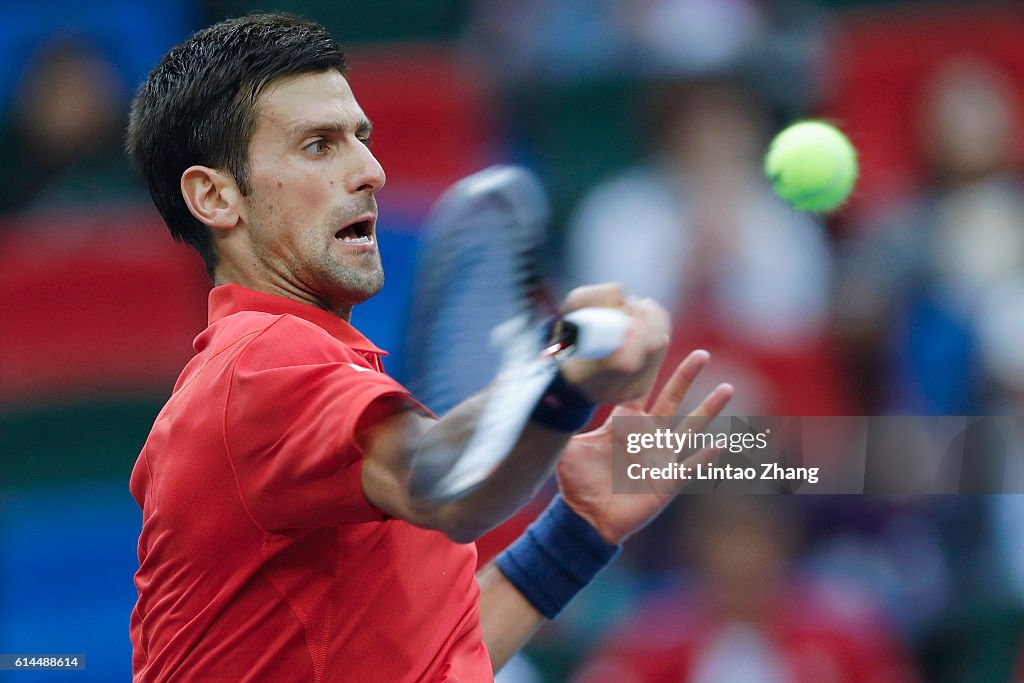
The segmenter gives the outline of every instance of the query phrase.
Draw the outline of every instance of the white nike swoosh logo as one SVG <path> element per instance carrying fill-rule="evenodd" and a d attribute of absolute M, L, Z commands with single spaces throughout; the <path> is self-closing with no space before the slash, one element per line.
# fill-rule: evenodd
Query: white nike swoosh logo
<path fill-rule="evenodd" d="M 368 368 L 351 363 L 346 364 L 353 369 L 359 372 L 374 372 L 369 368 Z"/>

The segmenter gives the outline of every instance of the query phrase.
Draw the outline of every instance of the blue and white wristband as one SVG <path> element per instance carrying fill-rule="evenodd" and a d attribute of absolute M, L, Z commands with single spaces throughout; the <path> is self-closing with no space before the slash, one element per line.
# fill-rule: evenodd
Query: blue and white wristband
<path fill-rule="evenodd" d="M 607 544 L 589 523 L 579 516 L 560 497 L 556 496 L 541 516 L 528 527 L 524 534 L 496 558 L 495 563 L 504 575 L 542 615 L 549 619 L 556 617 L 578 592 L 590 582 L 620 551 L 621 546 Z"/>

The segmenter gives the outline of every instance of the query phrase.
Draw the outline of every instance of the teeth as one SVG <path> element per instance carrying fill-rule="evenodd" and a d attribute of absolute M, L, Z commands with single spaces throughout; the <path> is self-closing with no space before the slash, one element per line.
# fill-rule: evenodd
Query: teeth
<path fill-rule="evenodd" d="M 351 243 L 368 243 L 372 241 L 371 237 L 367 236 L 354 237 L 346 236 L 342 238 L 342 242 Z"/>

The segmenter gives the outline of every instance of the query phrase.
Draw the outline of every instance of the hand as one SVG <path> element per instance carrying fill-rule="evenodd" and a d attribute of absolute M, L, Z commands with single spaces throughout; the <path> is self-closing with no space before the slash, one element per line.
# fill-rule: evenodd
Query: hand
<path fill-rule="evenodd" d="M 576 513 L 589 522 L 608 544 L 618 544 L 653 520 L 674 497 L 685 482 L 681 481 L 669 492 L 663 479 L 652 483 L 652 491 L 647 493 L 612 494 L 613 445 L 626 454 L 626 443 L 613 444 L 612 417 L 629 416 L 671 416 L 676 414 L 693 382 L 711 358 L 705 350 L 691 352 L 678 366 L 658 396 L 649 413 L 644 410 L 648 396 L 615 407 L 609 418 L 597 429 L 574 437 L 568 444 L 556 470 L 556 474 L 563 499 Z M 689 416 L 709 421 L 720 413 L 733 395 L 733 387 L 727 384 L 719 384 Z M 691 456 L 687 462 L 708 458 L 713 451 L 704 450 Z"/>
<path fill-rule="evenodd" d="M 567 297 L 561 312 L 566 313 L 590 306 L 613 308 L 620 310 L 629 316 L 629 324 L 622 345 L 612 355 L 596 360 L 571 358 L 562 364 L 560 372 L 566 380 L 577 387 L 592 401 L 617 403 L 638 398 L 650 387 L 656 376 L 667 348 L 670 321 L 667 312 L 652 299 L 632 300 L 627 298 L 621 286 L 616 284 L 604 284 L 576 288 Z"/>

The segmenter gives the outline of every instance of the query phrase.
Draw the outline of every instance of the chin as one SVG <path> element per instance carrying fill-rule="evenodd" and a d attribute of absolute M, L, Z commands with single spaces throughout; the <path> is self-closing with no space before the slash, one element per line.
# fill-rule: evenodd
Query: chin
<path fill-rule="evenodd" d="M 364 303 L 380 292 L 383 287 L 384 280 L 382 273 L 379 277 L 366 279 L 359 282 L 353 282 L 351 277 L 346 278 L 344 282 L 335 283 L 334 289 L 335 293 L 331 298 L 348 306 L 352 306 Z"/>

